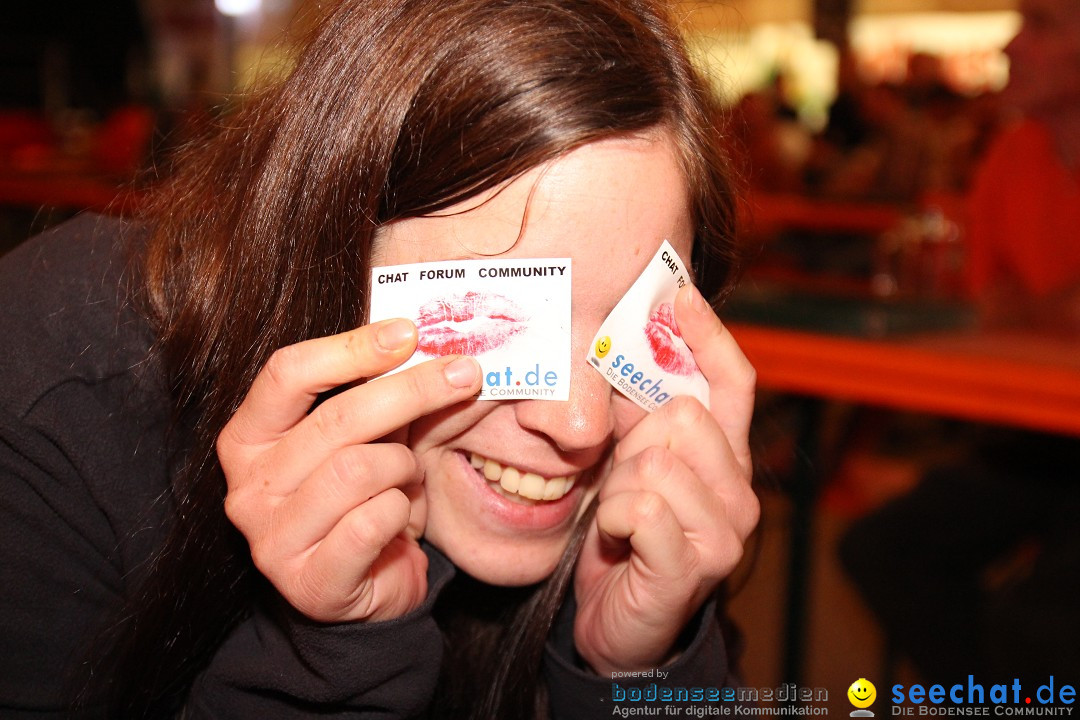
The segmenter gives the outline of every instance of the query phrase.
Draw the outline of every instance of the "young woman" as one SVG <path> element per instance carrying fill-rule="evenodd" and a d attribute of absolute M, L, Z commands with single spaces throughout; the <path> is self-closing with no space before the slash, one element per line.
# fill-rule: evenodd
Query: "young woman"
<path fill-rule="evenodd" d="M 485 257 L 571 257 L 573 265 L 571 358 L 584 358 L 586 344 L 665 238 L 694 265 L 701 290 L 714 297 L 731 281 L 733 201 L 719 127 L 662 4 L 642 0 L 345 0 L 328 9 L 289 76 L 229 118 L 214 137 L 187 150 L 137 223 L 83 217 L 5 258 L 0 314 L 14 354 L 4 356 L 0 458 L 4 593 L 0 606 L 5 646 L 0 704 L 12 712 L 67 714 L 70 688 L 90 715 L 217 717 L 590 717 L 611 714 L 612 675 L 662 668 L 670 686 L 717 688 L 730 681 L 711 595 L 738 560 L 757 516 L 747 443 L 754 373 L 697 288 L 681 290 L 674 310 L 684 338 L 711 387 L 710 407 L 683 397 L 648 415 L 616 392 L 586 363 L 574 361 L 569 401 L 476 402 L 481 370 L 472 357 L 442 357 L 369 383 L 413 354 L 418 334 L 409 320 L 365 321 L 370 268 L 407 262 Z M 560 497 L 533 502 L 497 486 L 471 467 L 477 457 L 499 470 L 576 480 Z M 646 682 L 619 676 L 620 688 Z"/>

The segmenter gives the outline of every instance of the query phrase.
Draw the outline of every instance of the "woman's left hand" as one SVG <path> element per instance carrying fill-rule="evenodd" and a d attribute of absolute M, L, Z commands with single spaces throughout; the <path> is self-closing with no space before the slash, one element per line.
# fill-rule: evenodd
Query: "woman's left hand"
<path fill-rule="evenodd" d="M 598 674 L 660 667 L 675 658 L 677 637 L 703 602 L 740 561 L 744 542 L 758 521 L 759 505 L 750 485 L 751 469 L 748 435 L 754 400 L 755 372 L 732 337 L 694 287 L 681 289 L 675 303 L 678 326 L 710 386 L 710 411 L 694 398 L 677 397 L 643 419 L 615 445 L 611 472 L 601 488 L 596 520 L 589 532 L 576 569 L 575 592 L 578 604 L 574 635 L 578 652 Z"/>

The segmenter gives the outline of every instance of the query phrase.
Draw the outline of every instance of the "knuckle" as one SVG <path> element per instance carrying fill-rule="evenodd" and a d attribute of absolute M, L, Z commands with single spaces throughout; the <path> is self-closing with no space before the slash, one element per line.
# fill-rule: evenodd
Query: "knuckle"
<path fill-rule="evenodd" d="M 290 386 L 298 372 L 301 361 L 301 353 L 296 345 L 288 345 L 274 351 L 264 366 L 263 372 L 272 385 L 281 388 Z"/>
<path fill-rule="evenodd" d="M 250 447 L 243 441 L 244 426 L 250 424 L 245 422 L 240 412 L 236 412 L 226 424 L 215 440 L 215 450 L 218 460 L 227 482 L 231 484 L 237 481 L 245 466 L 245 448 Z"/>
<path fill-rule="evenodd" d="M 423 371 L 429 368 L 425 367 L 414 368 L 414 371 L 405 372 L 400 374 L 404 383 L 404 390 L 408 397 L 419 399 L 423 399 L 427 397 L 429 393 L 429 389 L 428 374 Z"/>
<path fill-rule="evenodd" d="M 386 443 L 381 446 L 387 454 L 380 462 L 379 466 L 383 471 L 393 475 L 394 482 L 403 481 L 407 484 L 412 484 L 421 480 L 423 476 L 421 465 L 419 460 L 413 451 L 403 444 Z"/>
<path fill-rule="evenodd" d="M 760 519 L 761 511 L 760 501 L 754 492 L 746 489 L 737 500 L 738 510 L 734 519 L 736 532 L 744 539 L 752 533 L 757 526 Z"/>
<path fill-rule="evenodd" d="M 330 464 L 332 474 L 339 487 L 343 490 L 361 480 L 372 477 L 377 471 L 376 463 L 369 456 L 366 446 L 351 446 L 333 454 Z"/>
<path fill-rule="evenodd" d="M 676 428 L 684 430 L 691 430 L 704 422 L 708 412 L 698 400 L 689 396 L 678 396 L 665 406 L 669 415 L 669 420 Z"/>
<path fill-rule="evenodd" d="M 748 496 L 745 505 L 745 518 L 750 530 L 756 527 L 760 519 L 761 513 L 761 504 L 756 494 L 747 490 Z"/>
<path fill-rule="evenodd" d="M 652 479 L 662 478 L 670 473 L 674 469 L 675 458 L 672 452 L 666 448 L 657 446 L 650 446 L 641 451 L 636 458 L 637 473 L 643 478 Z"/>
<path fill-rule="evenodd" d="M 232 490 L 227 492 L 224 502 L 224 512 L 231 523 L 243 532 L 246 524 L 245 521 L 248 515 L 247 508 L 247 500 L 241 492 Z"/>
<path fill-rule="evenodd" d="M 407 498 L 398 490 L 393 488 L 385 492 L 388 498 L 381 503 L 383 512 L 377 515 L 373 513 L 363 513 L 349 517 L 347 530 L 350 541 L 355 547 L 370 548 L 380 548 L 386 545 L 396 532 L 403 528 L 407 522 L 409 503 Z M 402 513 L 405 519 L 401 520 Z"/>
<path fill-rule="evenodd" d="M 369 517 L 357 517 L 348 519 L 347 530 L 350 544 L 355 547 L 366 548 L 382 545 L 383 534 L 376 521 Z"/>
<path fill-rule="evenodd" d="M 236 492 L 228 492 L 224 500 L 224 511 L 227 518 L 236 526 L 240 511 L 239 503 Z"/>
<path fill-rule="evenodd" d="M 720 551 L 711 565 L 711 577 L 719 579 L 727 576 L 732 572 L 742 559 L 744 551 L 744 545 L 740 537 L 735 533 L 733 529 L 729 529 L 720 545 Z"/>
<path fill-rule="evenodd" d="M 651 525 L 657 523 L 662 517 L 666 510 L 666 500 L 656 492 L 644 491 L 637 494 L 632 501 L 630 507 L 631 520 L 636 524 L 642 524 Z"/>
<path fill-rule="evenodd" d="M 394 445 L 396 453 L 401 457 L 409 477 L 415 481 L 419 481 L 423 479 L 423 469 L 420 461 L 416 454 L 408 447 L 402 444 Z"/>
<path fill-rule="evenodd" d="M 409 520 L 411 512 L 411 502 L 404 492 L 397 488 L 391 488 L 386 491 L 387 497 L 387 510 L 386 515 L 388 519 L 388 524 L 397 532 L 404 529 Z"/>
<path fill-rule="evenodd" d="M 231 419 L 225 426 L 222 431 L 215 440 L 215 451 L 223 471 L 226 475 L 227 480 L 236 455 L 237 446 L 237 442 L 234 437 L 235 430 L 233 422 Z"/>
<path fill-rule="evenodd" d="M 320 437 L 329 444 L 333 444 L 342 433 L 352 422 L 353 418 L 348 406 L 340 397 L 328 399 L 317 407 L 312 413 L 312 419 L 314 426 Z"/>
<path fill-rule="evenodd" d="M 752 392 L 756 388 L 757 380 L 757 372 L 753 365 L 748 361 L 741 364 L 741 370 L 736 380 L 745 390 Z"/>
<path fill-rule="evenodd" d="M 369 359 L 374 341 L 372 326 L 367 325 L 349 332 L 345 336 L 345 351 L 353 362 L 363 362 Z"/>
<path fill-rule="evenodd" d="M 269 579 L 273 579 L 278 565 L 278 558 L 271 542 L 265 539 L 256 542 L 250 543 L 250 552 L 253 564 L 259 572 Z"/>
<path fill-rule="evenodd" d="M 743 547 L 741 542 L 729 528 L 725 530 L 719 530 L 712 536 L 707 551 L 699 553 L 697 564 L 697 571 L 702 579 L 711 584 L 724 578 L 737 566 L 742 557 Z"/>

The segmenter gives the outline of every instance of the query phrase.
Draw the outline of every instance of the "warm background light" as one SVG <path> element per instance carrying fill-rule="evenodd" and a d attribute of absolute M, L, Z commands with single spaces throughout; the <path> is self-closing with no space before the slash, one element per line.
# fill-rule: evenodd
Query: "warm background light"
<path fill-rule="evenodd" d="M 219 12 L 227 16 L 241 16 L 253 13 L 259 10 L 261 6 L 261 0 L 215 0 L 215 6 Z"/>

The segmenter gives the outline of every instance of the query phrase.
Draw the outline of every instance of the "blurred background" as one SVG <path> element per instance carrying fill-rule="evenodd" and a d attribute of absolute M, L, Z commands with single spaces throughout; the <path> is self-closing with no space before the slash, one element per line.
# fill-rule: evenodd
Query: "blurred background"
<path fill-rule="evenodd" d="M 727 0 L 676 3 L 691 47 L 729 113 L 728 140 L 744 185 L 741 242 L 748 259 L 743 281 L 724 307 L 723 316 L 759 371 L 760 389 L 753 436 L 763 523 L 730 587 L 732 614 L 741 634 L 743 682 L 761 688 L 786 683 L 828 688 L 833 714 L 848 712 L 845 689 L 861 676 L 877 683 L 882 714 L 891 682 L 942 683 L 982 672 L 987 684 L 1043 673 L 1079 680 L 1076 598 L 1080 591 L 1075 437 L 1080 435 L 1080 327 L 1078 226 L 1080 37 L 1072 0 L 917 0 Z M 161 168 L 168 151 L 229 112 L 234 97 L 288 69 L 290 49 L 316 10 L 300 0 L 12 0 L 0 25 L 0 252 L 82 210 L 122 212 L 136 208 L 147 171 Z M 1027 45 L 1060 55 L 1021 60 L 1014 51 L 1041 21 L 1046 35 Z M 1054 103 L 1012 102 L 1008 90 L 1041 83 Z M 1015 129 L 1024 113 L 1052 130 Z M 1022 80 L 1021 61 L 1036 69 Z"/>

